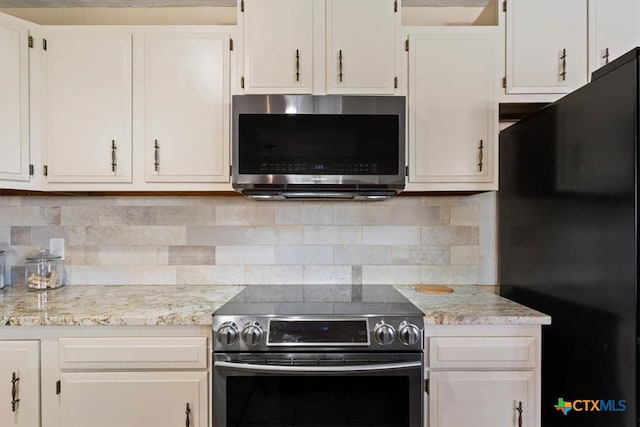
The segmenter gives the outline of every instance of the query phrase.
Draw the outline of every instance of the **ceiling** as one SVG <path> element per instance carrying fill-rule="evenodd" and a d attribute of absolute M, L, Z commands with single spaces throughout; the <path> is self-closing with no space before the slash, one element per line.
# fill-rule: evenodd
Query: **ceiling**
<path fill-rule="evenodd" d="M 0 8 L 51 8 L 84 7 L 231 7 L 236 6 L 236 0 L 0 0 Z M 402 5 L 406 7 L 485 7 L 490 0 L 403 0 Z"/>

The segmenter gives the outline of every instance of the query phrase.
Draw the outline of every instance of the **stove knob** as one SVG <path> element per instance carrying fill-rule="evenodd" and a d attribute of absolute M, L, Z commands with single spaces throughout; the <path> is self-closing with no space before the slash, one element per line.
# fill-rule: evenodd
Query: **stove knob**
<path fill-rule="evenodd" d="M 233 344 L 237 341 L 238 337 L 238 329 L 235 323 L 231 321 L 223 322 L 217 332 L 217 339 L 221 344 L 229 346 Z"/>
<path fill-rule="evenodd" d="M 374 337 L 378 344 L 383 345 L 388 345 L 392 343 L 395 339 L 395 334 L 396 336 L 395 330 L 392 325 L 387 324 L 383 321 L 381 321 L 374 327 Z"/>
<path fill-rule="evenodd" d="M 405 345 L 414 345 L 419 342 L 421 337 L 419 328 L 414 324 L 403 321 L 399 326 L 399 340 Z"/>
<path fill-rule="evenodd" d="M 250 347 L 255 346 L 260 343 L 263 335 L 263 331 L 260 325 L 257 321 L 248 322 L 244 327 L 242 331 L 242 338 L 245 343 Z"/>

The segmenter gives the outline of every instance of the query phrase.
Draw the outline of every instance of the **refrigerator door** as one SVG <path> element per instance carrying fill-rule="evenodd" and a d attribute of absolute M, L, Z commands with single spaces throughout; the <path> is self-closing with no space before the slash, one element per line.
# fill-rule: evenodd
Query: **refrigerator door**
<path fill-rule="evenodd" d="M 637 57 L 612 67 L 609 73 L 503 131 L 500 137 L 500 190 L 498 194 L 499 236 L 499 278 L 502 295 L 551 315 L 553 325 L 543 328 L 542 357 L 542 425 L 548 426 L 638 426 L 638 363 L 637 226 L 638 152 L 637 148 L 638 112 Z"/>

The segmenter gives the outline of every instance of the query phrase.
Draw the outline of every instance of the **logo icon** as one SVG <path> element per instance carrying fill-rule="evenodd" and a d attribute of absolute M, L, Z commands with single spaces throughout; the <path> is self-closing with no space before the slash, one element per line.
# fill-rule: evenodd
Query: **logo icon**
<path fill-rule="evenodd" d="M 563 412 L 563 415 L 567 415 L 569 411 L 573 410 L 572 403 L 573 402 L 565 402 L 563 398 L 558 398 L 558 402 L 557 405 L 554 405 L 554 408 L 559 411 Z"/>

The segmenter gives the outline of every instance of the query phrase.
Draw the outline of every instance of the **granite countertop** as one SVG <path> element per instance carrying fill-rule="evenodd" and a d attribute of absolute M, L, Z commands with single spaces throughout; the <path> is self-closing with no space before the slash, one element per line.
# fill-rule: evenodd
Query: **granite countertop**
<path fill-rule="evenodd" d="M 96 285 L 84 286 L 75 285 L 47 291 L 29 291 L 23 286 L 11 286 L 0 290 L 0 326 L 85 326 L 98 325 L 131 326 L 158 325 L 163 326 L 212 325 L 212 313 L 243 289 L 244 286 L 223 285 L 217 286 L 208 285 L 194 286 L 181 285 L 141 286 L 114 285 L 102 286 Z"/>
<path fill-rule="evenodd" d="M 211 314 L 244 288 L 244 286 L 226 285 L 185 285 L 139 286 L 113 285 L 103 286 L 95 285 L 87 286 L 75 285 L 47 291 L 28 291 L 24 286 L 11 286 L 0 290 L 0 326 L 77 326 L 108 325 L 119 326 L 170 325 L 174 326 L 191 325 L 211 325 Z M 442 295 L 417 292 L 414 286 L 394 286 L 424 313 L 426 325 L 480 325 L 551 324 L 549 316 L 496 295 L 492 290 L 482 286 L 450 286 L 455 292 Z"/>
<path fill-rule="evenodd" d="M 395 286 L 400 292 L 425 313 L 425 325 L 546 325 L 551 324 L 551 317 L 545 314 L 512 301 L 498 295 L 491 290 L 484 286 L 457 285 L 459 286 L 448 286 L 453 289 L 453 293 L 443 294 L 436 294 L 424 293 L 416 291 L 414 286 Z"/>

